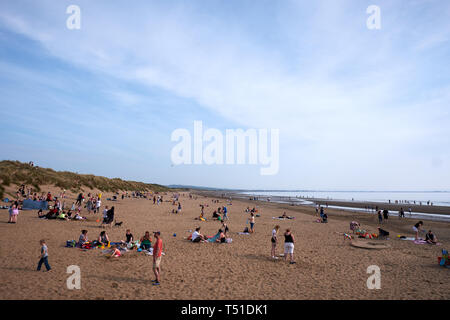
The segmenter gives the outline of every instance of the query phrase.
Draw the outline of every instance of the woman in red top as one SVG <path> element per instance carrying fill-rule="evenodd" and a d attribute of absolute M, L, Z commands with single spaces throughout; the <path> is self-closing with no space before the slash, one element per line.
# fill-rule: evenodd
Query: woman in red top
<path fill-rule="evenodd" d="M 162 251 L 162 241 L 160 237 L 160 232 L 158 231 L 153 233 L 156 240 L 153 249 L 153 270 L 156 278 L 157 279 L 153 280 L 152 279 L 153 285 L 159 285 L 160 283 L 160 267 Z"/>

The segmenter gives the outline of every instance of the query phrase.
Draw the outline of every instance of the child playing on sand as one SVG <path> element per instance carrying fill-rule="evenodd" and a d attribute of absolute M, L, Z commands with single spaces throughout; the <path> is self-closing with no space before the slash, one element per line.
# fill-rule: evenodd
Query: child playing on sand
<path fill-rule="evenodd" d="M 271 242 L 272 244 L 271 255 L 273 259 L 278 259 L 278 257 L 276 257 L 276 248 L 278 239 L 277 236 L 278 231 L 280 227 L 279 225 L 276 225 L 272 231 L 272 235 Z"/>
<path fill-rule="evenodd" d="M 120 250 L 119 250 L 117 245 L 113 245 L 112 248 L 112 254 L 107 258 L 117 258 L 121 256 L 121 254 Z"/>
<path fill-rule="evenodd" d="M 47 270 L 48 271 L 52 270 L 48 262 L 48 249 L 46 245 L 45 240 L 41 239 L 43 240 L 40 240 L 41 249 L 41 253 L 39 257 L 40 259 L 37 267 L 37 271 L 40 271 L 42 264 L 44 263 Z"/>

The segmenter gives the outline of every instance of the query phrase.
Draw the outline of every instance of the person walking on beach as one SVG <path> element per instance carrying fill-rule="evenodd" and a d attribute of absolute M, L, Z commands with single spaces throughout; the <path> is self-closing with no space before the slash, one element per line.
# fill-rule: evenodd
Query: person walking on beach
<path fill-rule="evenodd" d="M 155 239 L 156 239 L 153 250 L 153 269 L 155 276 L 156 280 L 152 280 L 154 286 L 155 285 L 160 285 L 160 275 L 161 271 L 160 266 L 161 262 L 162 250 L 162 241 L 160 237 L 160 231 L 155 231 L 154 234 Z"/>
<path fill-rule="evenodd" d="M 272 231 L 271 244 L 272 244 L 271 253 L 272 259 L 278 259 L 278 257 L 276 255 L 276 248 L 278 240 L 277 235 L 278 231 L 280 227 L 279 225 L 276 225 Z"/>
<path fill-rule="evenodd" d="M 293 235 L 292 234 L 290 229 L 286 229 L 286 231 L 284 235 L 285 237 L 284 253 L 284 257 L 285 261 L 287 260 L 287 256 L 290 255 L 290 264 L 295 264 L 294 258 L 293 253 L 294 255 L 294 242 L 295 240 Z"/>
<path fill-rule="evenodd" d="M 224 221 L 228 220 L 228 218 L 227 207 L 225 206 L 223 206 L 223 219 Z"/>
<path fill-rule="evenodd" d="M 44 239 L 40 240 L 41 250 L 40 259 L 37 267 L 37 271 L 40 271 L 41 269 L 42 264 L 44 263 L 47 270 L 48 271 L 52 270 L 48 262 L 48 249 Z"/>
<path fill-rule="evenodd" d="M 248 220 L 250 224 L 250 228 L 249 233 L 254 233 L 255 217 L 254 213 L 252 212 L 251 211 L 251 215 L 249 219 Z"/>
<path fill-rule="evenodd" d="M 402 207 L 399 212 L 399 217 L 400 219 L 405 217 L 404 211 Z"/>
<path fill-rule="evenodd" d="M 383 218 L 381 211 L 382 210 L 378 210 L 378 218 L 379 224 L 382 224 Z"/>
<path fill-rule="evenodd" d="M 388 219 L 388 210 L 384 209 L 383 212 L 383 219 L 387 221 Z"/>

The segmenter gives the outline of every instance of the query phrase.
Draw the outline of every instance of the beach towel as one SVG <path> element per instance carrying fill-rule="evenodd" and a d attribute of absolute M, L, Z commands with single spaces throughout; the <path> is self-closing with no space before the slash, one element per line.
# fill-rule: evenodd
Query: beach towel
<path fill-rule="evenodd" d="M 238 232 L 239 235 L 250 235 L 250 233 Z"/>
<path fill-rule="evenodd" d="M 221 233 L 217 233 L 215 236 L 211 237 L 210 237 L 206 240 L 209 242 L 214 242 L 219 238 L 220 234 Z"/>

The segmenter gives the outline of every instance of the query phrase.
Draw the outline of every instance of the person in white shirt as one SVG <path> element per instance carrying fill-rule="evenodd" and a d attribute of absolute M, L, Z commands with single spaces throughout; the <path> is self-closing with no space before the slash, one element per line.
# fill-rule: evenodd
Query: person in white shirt
<path fill-rule="evenodd" d="M 203 235 L 198 231 L 200 231 L 200 227 L 199 227 L 197 228 L 196 228 L 192 235 L 191 240 L 193 242 L 199 242 L 203 241 L 203 242 L 207 241 Z"/>
<path fill-rule="evenodd" d="M 101 201 L 99 198 L 96 203 L 96 208 L 98 213 L 100 213 Z"/>

